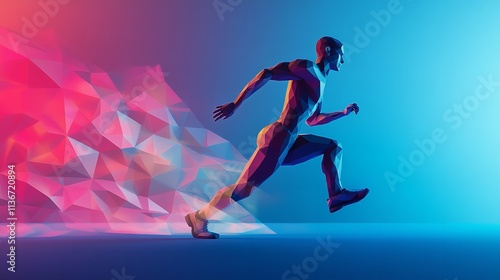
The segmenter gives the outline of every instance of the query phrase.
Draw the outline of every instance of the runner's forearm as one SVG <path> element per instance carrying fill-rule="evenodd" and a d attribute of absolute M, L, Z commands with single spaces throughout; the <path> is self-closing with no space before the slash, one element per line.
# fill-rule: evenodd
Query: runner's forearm
<path fill-rule="evenodd" d="M 324 113 L 318 114 L 313 120 L 308 123 L 311 125 L 319 125 L 326 124 L 330 122 L 338 119 L 345 116 L 347 112 L 343 111 L 338 111 L 340 112 Z"/>
<path fill-rule="evenodd" d="M 268 82 L 271 78 L 272 74 L 267 70 L 263 70 L 253 78 L 243 89 L 238 96 L 234 102 L 234 103 L 238 108 L 242 103 L 242 102 L 252 95 L 253 93 L 259 89 Z"/>

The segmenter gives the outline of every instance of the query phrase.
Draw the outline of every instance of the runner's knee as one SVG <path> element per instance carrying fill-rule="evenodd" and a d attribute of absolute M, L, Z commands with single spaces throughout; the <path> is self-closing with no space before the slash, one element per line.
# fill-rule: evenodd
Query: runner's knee
<path fill-rule="evenodd" d="M 234 201 L 238 201 L 248 197 L 251 193 L 253 191 L 254 185 L 249 183 L 247 183 L 243 184 L 237 185 L 233 192 L 231 197 Z"/>
<path fill-rule="evenodd" d="M 342 144 L 336 140 L 330 139 L 329 145 L 330 146 L 326 149 L 325 154 L 334 154 L 334 155 L 338 154 L 342 152 Z"/>

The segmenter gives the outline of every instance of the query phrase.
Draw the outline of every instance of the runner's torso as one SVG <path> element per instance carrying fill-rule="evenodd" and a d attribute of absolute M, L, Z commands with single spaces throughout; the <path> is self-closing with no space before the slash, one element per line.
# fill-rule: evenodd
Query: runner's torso
<path fill-rule="evenodd" d="M 277 121 L 286 127 L 291 133 L 297 133 L 299 124 L 304 121 L 315 111 L 317 106 L 322 102 L 322 98 L 325 85 L 325 78 L 316 65 L 312 64 L 313 65 L 307 68 L 308 72 L 304 79 L 300 80 L 293 80 L 289 81 L 288 85 L 283 109 L 279 119 Z"/>

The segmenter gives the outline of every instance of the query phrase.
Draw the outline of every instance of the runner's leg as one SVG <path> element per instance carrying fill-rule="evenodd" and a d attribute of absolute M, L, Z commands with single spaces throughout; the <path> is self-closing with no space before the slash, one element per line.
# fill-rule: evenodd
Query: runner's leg
<path fill-rule="evenodd" d="M 230 205 L 232 202 L 241 200 L 249 196 L 255 187 L 260 186 L 265 180 L 271 176 L 284 160 L 286 153 L 294 140 L 291 133 L 279 123 L 274 123 L 264 128 L 259 134 L 257 141 L 257 148 L 247 163 L 236 183 L 221 189 L 216 194 L 206 206 L 199 210 L 197 216 L 201 219 L 208 219 L 220 210 Z"/>

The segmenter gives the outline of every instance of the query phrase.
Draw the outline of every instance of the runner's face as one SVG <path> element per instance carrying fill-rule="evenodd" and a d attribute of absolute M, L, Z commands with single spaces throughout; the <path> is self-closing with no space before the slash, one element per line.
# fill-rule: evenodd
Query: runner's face
<path fill-rule="evenodd" d="M 331 69 L 335 71 L 339 71 L 341 66 L 344 62 L 344 57 L 343 59 L 344 54 L 344 50 L 342 45 L 341 47 L 337 49 L 333 52 L 331 56 L 330 65 Z"/>

